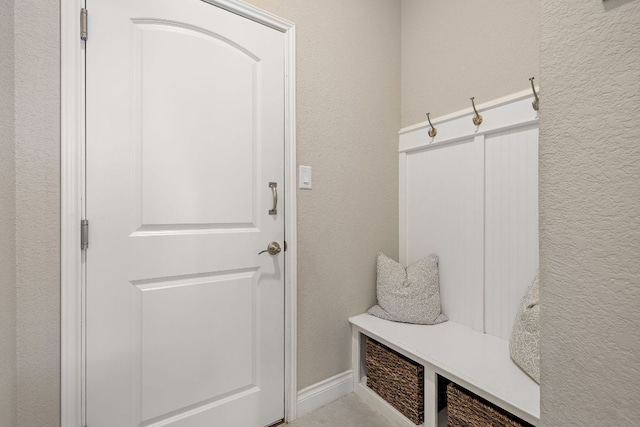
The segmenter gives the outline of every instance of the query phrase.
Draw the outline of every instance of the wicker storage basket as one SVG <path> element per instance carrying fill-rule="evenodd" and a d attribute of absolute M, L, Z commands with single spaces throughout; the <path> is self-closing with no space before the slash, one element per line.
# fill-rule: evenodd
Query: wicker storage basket
<path fill-rule="evenodd" d="M 447 387 L 447 421 L 448 427 L 534 427 L 528 423 L 520 419 L 454 383 L 450 383 Z"/>
<path fill-rule="evenodd" d="M 386 401 L 417 425 L 422 424 L 424 420 L 424 370 L 423 366 L 390 349 L 374 340 L 367 338 L 366 345 L 366 356 L 367 386 L 373 390 Z"/>

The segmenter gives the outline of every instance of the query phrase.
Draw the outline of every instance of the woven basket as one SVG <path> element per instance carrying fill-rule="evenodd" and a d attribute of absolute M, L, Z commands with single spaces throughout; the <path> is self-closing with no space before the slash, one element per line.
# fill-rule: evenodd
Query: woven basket
<path fill-rule="evenodd" d="M 366 356 L 367 386 L 375 392 L 415 424 L 418 425 L 424 423 L 424 370 L 423 366 L 390 349 L 374 340 L 367 338 L 366 345 Z"/>
<path fill-rule="evenodd" d="M 447 387 L 447 421 L 448 427 L 533 427 L 532 425 L 520 419 L 463 388 L 454 383 L 450 383 Z"/>

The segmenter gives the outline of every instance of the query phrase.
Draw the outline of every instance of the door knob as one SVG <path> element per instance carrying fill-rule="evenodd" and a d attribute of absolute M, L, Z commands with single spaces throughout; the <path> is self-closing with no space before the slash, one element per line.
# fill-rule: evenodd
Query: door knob
<path fill-rule="evenodd" d="M 271 255 L 275 255 L 281 252 L 281 247 L 278 242 L 269 242 L 267 249 L 263 250 L 257 254 L 263 254 L 261 253 L 267 252 Z"/>

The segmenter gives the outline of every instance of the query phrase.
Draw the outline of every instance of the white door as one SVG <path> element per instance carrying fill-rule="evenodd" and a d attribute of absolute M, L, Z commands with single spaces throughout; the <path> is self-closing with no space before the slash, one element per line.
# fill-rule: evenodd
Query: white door
<path fill-rule="evenodd" d="M 284 418 L 284 255 L 257 254 L 271 242 L 284 243 L 284 34 L 199 0 L 88 0 L 90 31 L 86 47 L 87 119 L 87 216 L 90 222 L 90 245 L 87 251 L 86 338 L 86 414 L 89 427 L 169 426 L 210 427 L 263 427 Z M 276 190 L 281 192 L 276 214 L 270 214 Z"/>

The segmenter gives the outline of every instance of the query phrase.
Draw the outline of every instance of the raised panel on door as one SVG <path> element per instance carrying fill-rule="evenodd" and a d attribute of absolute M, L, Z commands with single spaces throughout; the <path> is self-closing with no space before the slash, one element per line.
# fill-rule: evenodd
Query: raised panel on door
<path fill-rule="evenodd" d="M 256 342 L 256 307 L 257 279 L 255 270 L 248 271 L 198 275 L 170 279 L 134 282 L 140 326 L 135 339 L 140 342 L 140 356 L 141 414 L 143 420 L 148 420 L 186 408 L 198 403 L 212 403 L 233 395 L 256 387 L 256 378 L 258 350 Z M 218 368 L 224 366 L 242 367 L 237 371 Z M 220 344 L 235 343 L 221 351 Z M 184 307 L 189 307 L 188 313 L 184 311 Z M 163 393 L 156 393 L 160 389 L 164 389 Z"/>
<path fill-rule="evenodd" d="M 230 226 L 257 227 L 257 180 L 260 175 L 257 169 L 260 131 L 260 85 L 262 81 L 260 59 L 250 52 L 215 33 L 181 23 L 136 19 L 131 23 L 133 35 L 133 74 L 138 93 L 134 93 L 134 122 L 140 170 L 140 225 L 149 229 L 180 227 L 191 225 L 215 228 Z M 230 99 L 234 102 L 219 102 Z"/>
<path fill-rule="evenodd" d="M 269 182 L 284 183 L 284 34 L 201 1 L 141 0 L 89 0 L 93 32 L 87 46 L 87 211 L 91 225 L 91 245 L 87 253 L 87 420 L 89 426 L 263 427 L 284 417 L 284 256 L 257 255 L 271 241 L 284 242 L 284 209 L 281 203 L 277 215 L 268 215 L 272 200 Z"/>

